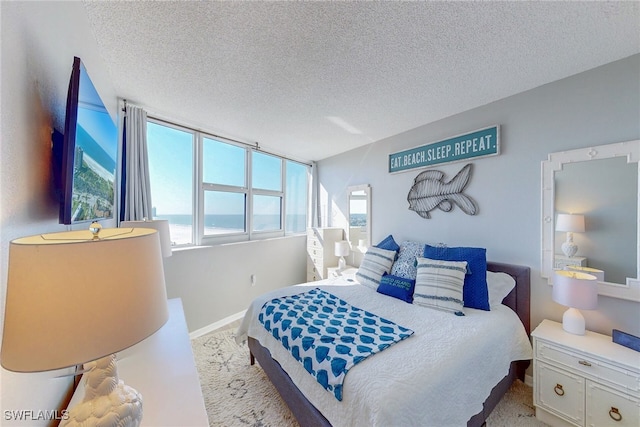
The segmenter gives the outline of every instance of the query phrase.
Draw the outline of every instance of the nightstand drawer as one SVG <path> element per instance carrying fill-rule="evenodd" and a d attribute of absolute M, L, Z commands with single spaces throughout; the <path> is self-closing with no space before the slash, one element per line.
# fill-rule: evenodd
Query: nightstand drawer
<path fill-rule="evenodd" d="M 540 360 L 562 365 L 566 367 L 580 372 L 590 377 L 596 378 L 627 389 L 636 392 L 640 391 L 640 375 L 618 367 L 589 355 L 583 355 L 580 353 L 572 351 L 544 342 L 540 342 L 537 348 L 537 353 L 536 357 Z"/>
<path fill-rule="evenodd" d="M 582 426 L 584 419 L 584 380 L 582 377 L 566 372 L 544 363 L 538 363 L 536 370 L 536 381 L 537 385 L 536 389 L 535 404 L 552 413 L 578 426 Z"/>
<path fill-rule="evenodd" d="M 587 426 L 599 427 L 597 426 L 636 427 L 640 425 L 640 399 L 635 398 L 619 392 L 591 381 L 587 381 L 587 389 L 586 404 L 590 409 L 586 415 Z"/>

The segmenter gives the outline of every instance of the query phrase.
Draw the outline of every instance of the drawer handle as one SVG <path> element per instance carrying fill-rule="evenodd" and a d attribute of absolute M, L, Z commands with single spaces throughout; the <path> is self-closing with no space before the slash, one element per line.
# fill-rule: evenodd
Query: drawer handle
<path fill-rule="evenodd" d="M 559 396 L 563 396 L 565 393 L 561 384 L 556 384 L 556 385 L 554 388 L 554 392 Z"/>
<path fill-rule="evenodd" d="M 622 420 L 622 416 L 619 411 L 618 408 L 612 407 L 611 408 L 609 412 L 609 416 L 615 421 L 618 422 Z"/>
<path fill-rule="evenodd" d="M 584 366 L 590 367 L 592 366 L 590 362 L 582 360 L 581 359 L 578 363 Z"/>

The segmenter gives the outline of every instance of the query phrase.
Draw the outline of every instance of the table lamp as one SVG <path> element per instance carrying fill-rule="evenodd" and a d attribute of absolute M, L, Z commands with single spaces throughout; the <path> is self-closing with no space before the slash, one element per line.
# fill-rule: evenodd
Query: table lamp
<path fill-rule="evenodd" d="M 597 281 L 604 282 L 604 271 L 596 268 L 579 266 L 575 265 L 567 265 L 563 268 L 566 270 L 579 272 L 588 274 L 592 275 L 596 277 Z"/>
<path fill-rule="evenodd" d="M 143 228 L 102 230 L 99 224 L 95 223 L 87 230 L 45 234 L 16 239 L 10 242 L 4 326 L 0 362 L 5 369 L 18 372 L 36 372 L 54 370 L 84 364 L 85 395 L 83 401 L 69 411 L 69 418 L 62 421 L 61 425 L 105 425 L 138 426 L 142 417 L 142 399 L 138 392 L 118 379 L 114 354 L 133 345 L 157 331 L 169 319 L 160 243 L 157 231 Z"/>
<path fill-rule="evenodd" d="M 172 256 L 170 232 L 169 224 L 168 220 L 148 219 L 145 218 L 141 221 L 121 221 L 119 228 L 148 228 L 158 230 L 163 257 L 168 257 Z"/>
<path fill-rule="evenodd" d="M 349 255 L 350 251 L 349 242 L 345 240 L 335 242 L 335 255 L 340 257 L 338 265 L 338 271 L 342 271 L 346 268 L 346 263 L 344 257 Z"/>
<path fill-rule="evenodd" d="M 570 308 L 563 315 L 563 329 L 567 332 L 578 335 L 585 335 L 585 320 L 579 309 L 591 310 L 597 308 L 598 295 L 597 280 L 596 276 L 589 274 L 564 270 L 557 270 L 555 273 L 555 279 L 553 285 L 552 297 L 554 301 Z"/>
<path fill-rule="evenodd" d="M 561 247 L 564 254 L 568 257 L 572 257 L 578 252 L 578 246 L 573 241 L 573 232 L 585 232 L 585 223 L 583 215 L 567 214 L 557 214 L 556 231 L 562 231 L 566 232 L 566 240 Z"/>

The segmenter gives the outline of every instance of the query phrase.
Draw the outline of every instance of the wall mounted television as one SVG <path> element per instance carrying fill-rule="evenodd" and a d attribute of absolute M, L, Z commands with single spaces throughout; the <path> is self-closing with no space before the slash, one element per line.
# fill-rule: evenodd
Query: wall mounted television
<path fill-rule="evenodd" d="M 67 96 L 64 132 L 61 138 L 54 135 L 53 142 L 54 160 L 57 164 L 57 191 L 60 201 L 59 222 L 64 225 L 112 218 L 114 214 L 115 177 L 118 137 L 117 128 L 95 88 L 80 58 L 74 57 L 73 66 Z"/>

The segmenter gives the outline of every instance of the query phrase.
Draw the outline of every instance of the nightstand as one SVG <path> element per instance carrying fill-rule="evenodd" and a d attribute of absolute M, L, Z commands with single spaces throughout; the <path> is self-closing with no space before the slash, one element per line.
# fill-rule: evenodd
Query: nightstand
<path fill-rule="evenodd" d="M 612 337 L 588 331 L 584 336 L 570 334 L 564 331 L 560 323 L 545 320 L 532 332 L 534 351 L 534 401 L 536 418 L 552 426 L 631 426 L 636 427 L 640 425 L 640 353 L 612 342 Z"/>
<path fill-rule="evenodd" d="M 340 272 L 338 271 L 338 267 L 329 267 L 327 270 L 327 277 L 331 279 L 332 278 L 336 278 L 342 276 L 354 276 L 358 269 L 355 267 L 350 265 L 346 265 L 344 269 Z"/>
<path fill-rule="evenodd" d="M 564 269 L 564 267 L 569 265 L 585 267 L 587 266 L 587 258 L 578 256 L 569 257 L 562 255 L 555 254 L 554 259 L 554 268 L 559 269 Z"/>

